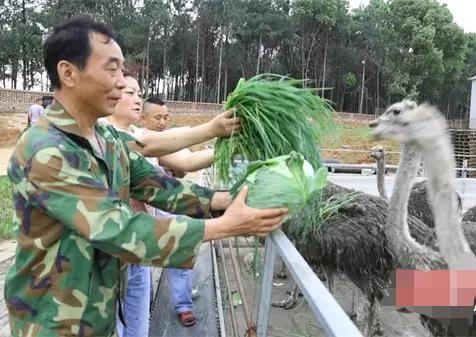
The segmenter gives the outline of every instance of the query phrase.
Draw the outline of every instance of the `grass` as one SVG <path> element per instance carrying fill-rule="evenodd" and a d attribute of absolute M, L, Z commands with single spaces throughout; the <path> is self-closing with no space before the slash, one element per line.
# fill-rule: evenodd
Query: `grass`
<path fill-rule="evenodd" d="M 0 178 L 0 237 L 7 238 L 11 237 L 12 224 L 13 216 L 13 205 L 11 197 L 11 186 L 9 180 L 5 175 Z"/>
<path fill-rule="evenodd" d="M 364 122 L 346 121 L 340 120 L 339 125 L 340 133 L 333 137 L 325 137 L 322 148 L 327 149 L 341 149 L 346 148 L 354 150 L 363 150 L 368 151 L 376 145 L 382 145 L 387 152 L 396 152 L 400 151 L 398 143 L 391 141 L 377 141 L 373 139 L 371 130 Z M 367 152 L 359 153 L 332 151 L 323 151 L 322 157 L 326 159 L 335 159 L 339 160 L 343 163 L 352 164 L 373 163 L 374 159 L 370 157 Z M 398 154 L 387 154 L 387 163 L 392 164 L 398 164 L 399 156 Z"/>

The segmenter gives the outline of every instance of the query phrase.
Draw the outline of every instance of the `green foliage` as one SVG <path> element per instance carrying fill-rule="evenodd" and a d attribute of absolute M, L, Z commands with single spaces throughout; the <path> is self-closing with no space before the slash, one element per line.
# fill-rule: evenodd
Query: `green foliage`
<path fill-rule="evenodd" d="M 10 237 L 11 235 L 13 214 L 13 207 L 11 189 L 11 185 L 7 177 L 3 176 L 4 177 L 0 177 L 0 237 Z"/>
<path fill-rule="evenodd" d="M 311 235 L 319 235 L 322 228 L 327 222 L 338 215 L 341 208 L 352 202 L 358 192 L 354 192 L 338 195 L 334 195 L 323 201 L 321 193 L 314 195 L 308 204 L 303 210 L 288 221 L 288 231 L 293 238 L 298 242 L 301 240 L 305 240 Z"/>
<path fill-rule="evenodd" d="M 316 170 L 320 165 L 320 155 L 316 144 L 321 138 L 322 134 L 331 129 L 334 124 L 332 117 L 332 110 L 328 103 L 313 93 L 314 89 L 301 88 L 302 81 L 267 74 L 254 77 L 248 80 L 241 79 L 236 88 L 227 98 L 226 109 L 235 108 L 236 115 L 242 119 L 242 131 L 230 137 L 218 139 L 215 148 L 215 160 L 220 178 L 225 182 L 229 182 L 229 168 L 234 156 L 238 154 L 244 159 L 251 161 L 264 160 L 288 154 L 293 151 L 300 153 L 306 158 Z"/>
<path fill-rule="evenodd" d="M 354 73 L 348 72 L 343 77 L 344 86 L 350 89 L 354 88 L 357 84 L 357 79 Z"/>

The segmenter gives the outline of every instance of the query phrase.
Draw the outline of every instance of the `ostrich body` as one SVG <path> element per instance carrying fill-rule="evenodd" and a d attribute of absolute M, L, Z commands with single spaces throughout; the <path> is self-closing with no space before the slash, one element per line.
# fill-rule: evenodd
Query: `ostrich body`
<path fill-rule="evenodd" d="M 387 289 L 390 284 L 390 273 L 395 270 L 394 261 L 388 245 L 388 235 L 385 230 L 384 224 L 386 220 L 388 205 L 386 201 L 379 197 L 352 190 L 329 182 L 327 187 L 323 190 L 322 200 L 328 200 L 344 194 L 350 194 L 354 196 L 352 201 L 341 206 L 337 214 L 326 221 L 316 232 L 312 232 L 305 236 L 299 235 L 292 230 L 304 223 L 310 224 L 315 220 L 303 212 L 289 221 L 283 228 L 287 235 L 296 242 L 296 247 L 316 272 L 320 267 L 324 270 L 328 279 L 332 279 L 332 275 L 344 274 L 353 284 L 361 290 L 368 300 L 369 305 L 357 302 L 357 308 L 350 315 L 364 336 L 372 336 L 383 333 L 379 321 L 379 301 L 386 295 Z M 434 240 L 434 231 L 416 218 L 409 217 L 408 222 L 411 236 L 420 244 L 436 248 Z M 309 206 L 308 210 L 313 210 L 313 205 Z"/>

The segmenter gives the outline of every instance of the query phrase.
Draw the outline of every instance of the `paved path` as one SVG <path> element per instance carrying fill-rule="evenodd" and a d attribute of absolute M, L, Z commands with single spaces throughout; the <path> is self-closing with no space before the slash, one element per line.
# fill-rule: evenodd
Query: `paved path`
<path fill-rule="evenodd" d="M 154 303 L 153 310 L 151 314 L 151 321 L 149 333 L 149 337 L 218 337 L 220 336 L 214 277 L 215 273 L 212 266 L 212 256 L 210 243 L 206 243 L 202 245 L 199 257 L 193 271 L 192 280 L 192 284 L 198 288 L 199 296 L 193 300 L 194 312 L 197 318 L 197 323 L 192 327 L 183 327 L 177 318 L 174 306 L 171 301 L 171 287 L 168 269 L 164 269 L 162 277 L 158 283 L 157 292 Z"/>
<path fill-rule="evenodd" d="M 379 196 L 377 185 L 377 180 L 375 175 L 365 176 L 358 174 L 329 174 L 329 180 L 335 183 L 348 188 L 359 190 L 372 195 Z M 459 178 L 455 180 L 456 189 L 463 201 L 463 212 L 476 205 L 476 179 L 472 178 Z M 390 196 L 395 180 L 395 176 L 385 176 L 385 183 L 387 192 Z M 421 178 L 417 178 L 415 181 L 421 180 Z"/>

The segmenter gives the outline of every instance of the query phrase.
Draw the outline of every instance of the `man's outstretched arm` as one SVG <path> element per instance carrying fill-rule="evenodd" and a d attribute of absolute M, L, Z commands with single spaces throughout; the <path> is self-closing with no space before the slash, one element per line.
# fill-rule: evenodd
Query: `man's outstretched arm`
<path fill-rule="evenodd" d="M 207 123 L 195 127 L 184 129 L 172 129 L 159 132 L 151 132 L 137 137 L 138 142 L 127 142 L 130 149 L 138 152 L 147 157 L 158 157 L 175 152 L 192 145 L 201 143 L 216 137 L 226 137 L 240 130 L 240 119 L 234 116 L 234 110 L 229 110 L 220 114 Z"/>

